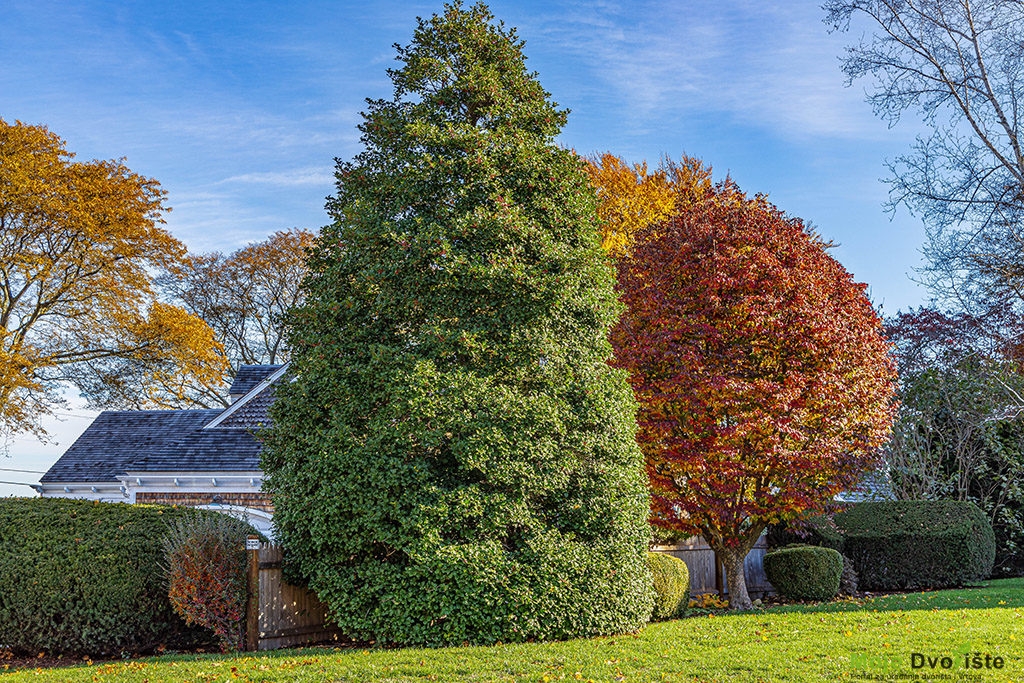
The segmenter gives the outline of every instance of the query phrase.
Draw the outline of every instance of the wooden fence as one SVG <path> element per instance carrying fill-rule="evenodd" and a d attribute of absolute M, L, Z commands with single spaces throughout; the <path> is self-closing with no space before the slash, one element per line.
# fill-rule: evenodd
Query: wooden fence
<path fill-rule="evenodd" d="M 249 563 L 249 600 L 247 613 L 246 644 L 248 650 L 267 650 L 298 645 L 343 640 L 342 634 L 327 618 L 327 609 L 311 591 L 285 583 L 282 574 L 282 550 L 275 545 L 259 542 L 254 538 L 247 543 Z M 683 560 L 689 568 L 692 595 L 718 592 L 726 595 L 727 589 L 724 572 L 716 560 L 715 554 L 701 537 L 692 537 L 678 545 L 653 547 L 655 551 L 673 555 Z M 748 591 L 756 598 L 774 590 L 764 573 L 763 560 L 767 547 L 763 536 L 746 557 L 745 566 Z"/>
<path fill-rule="evenodd" d="M 653 551 L 670 554 L 681 559 L 686 563 L 690 574 L 691 596 L 717 592 L 724 595 L 728 593 L 725 574 L 717 560 L 714 552 L 702 537 L 695 536 L 675 545 L 654 546 Z M 763 566 L 763 559 L 767 549 L 766 537 L 762 535 L 745 559 L 744 569 L 748 591 L 752 598 L 762 597 L 766 593 L 776 591 L 766 577 Z"/>
<path fill-rule="evenodd" d="M 275 545 L 256 542 L 251 538 L 247 546 L 249 560 L 249 601 L 247 613 L 246 644 L 248 650 L 267 650 L 299 645 L 339 640 L 343 637 L 336 627 L 328 621 L 326 608 L 311 591 L 288 584 L 282 578 L 282 551 Z"/>

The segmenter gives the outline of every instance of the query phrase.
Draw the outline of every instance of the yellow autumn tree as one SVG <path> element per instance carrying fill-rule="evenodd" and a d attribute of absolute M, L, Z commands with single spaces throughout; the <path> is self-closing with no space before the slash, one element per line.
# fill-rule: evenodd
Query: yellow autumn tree
<path fill-rule="evenodd" d="M 699 158 L 683 155 L 679 161 L 668 159 L 663 160 L 660 169 L 665 175 L 671 187 L 675 200 L 674 213 L 688 209 L 705 200 L 713 197 L 712 168 L 702 162 Z"/>
<path fill-rule="evenodd" d="M 154 180 L 132 172 L 121 160 L 76 162 L 62 139 L 45 127 L 0 121 L 0 429 L 10 432 L 29 431 L 44 435 L 39 419 L 61 403 L 61 393 L 69 384 L 78 388 L 95 406 L 111 404 L 117 385 L 159 373 L 211 378 L 222 374 L 226 364 L 223 349 L 203 320 L 177 307 L 156 302 L 153 273 L 182 261 L 185 247 L 161 227 L 165 193 Z M 145 394 L 151 385 L 143 384 L 140 389 Z"/>
<path fill-rule="evenodd" d="M 587 169 L 592 183 L 597 191 L 599 200 L 598 213 L 603 222 L 602 233 L 602 246 L 611 256 L 620 256 L 628 252 L 633 234 L 639 229 L 668 218 L 674 207 L 674 194 L 666 173 L 661 169 L 649 173 L 646 162 L 630 165 L 620 158 L 608 152 L 597 157 L 588 159 Z"/>
<path fill-rule="evenodd" d="M 598 213 L 602 220 L 602 246 L 614 258 L 630 253 L 634 235 L 641 229 L 667 219 L 677 211 L 692 205 L 711 190 L 711 169 L 694 157 L 683 156 L 678 163 L 666 158 L 656 171 L 650 171 L 646 162 L 630 165 L 621 158 L 609 153 L 587 159 L 587 170 L 599 199 Z"/>

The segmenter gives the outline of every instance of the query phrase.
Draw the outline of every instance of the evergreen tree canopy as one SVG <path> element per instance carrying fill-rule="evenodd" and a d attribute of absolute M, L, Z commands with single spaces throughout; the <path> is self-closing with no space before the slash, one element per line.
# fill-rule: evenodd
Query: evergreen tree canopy
<path fill-rule="evenodd" d="M 327 204 L 334 223 L 323 229 L 311 256 L 306 303 L 289 316 L 289 336 L 295 380 L 279 391 L 265 453 L 266 488 L 275 496 L 275 526 L 296 573 L 321 596 L 346 634 L 386 642 L 434 644 L 561 638 L 634 631 L 649 618 L 653 596 L 646 562 L 648 499 L 636 437 L 635 406 L 625 372 L 610 367 L 608 333 L 619 314 L 611 272 L 599 245 L 596 200 L 579 157 L 553 143 L 566 119 L 524 64 L 523 43 L 480 3 L 467 9 L 457 2 L 429 20 L 419 20 L 411 45 L 397 48 L 401 68 L 389 71 L 395 86 L 393 99 L 370 101 L 360 128 L 365 150 L 351 162 L 337 162 L 338 193 Z"/>

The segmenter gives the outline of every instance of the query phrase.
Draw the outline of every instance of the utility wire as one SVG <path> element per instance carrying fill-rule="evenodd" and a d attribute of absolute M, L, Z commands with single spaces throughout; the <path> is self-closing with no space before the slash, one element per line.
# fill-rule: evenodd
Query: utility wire
<path fill-rule="evenodd" d="M 0 481 L 0 484 L 13 485 L 17 485 L 33 487 L 35 485 L 22 482 L 21 482 Z"/>
<path fill-rule="evenodd" d="M 9 472 L 25 473 L 36 474 L 45 474 L 45 471 L 40 471 L 21 469 L 6 468 L 0 467 L 0 471 Z"/>

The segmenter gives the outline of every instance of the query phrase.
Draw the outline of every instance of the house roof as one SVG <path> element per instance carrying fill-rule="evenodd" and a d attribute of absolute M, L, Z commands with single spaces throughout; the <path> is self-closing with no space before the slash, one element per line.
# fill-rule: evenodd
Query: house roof
<path fill-rule="evenodd" d="M 198 426 L 187 433 L 144 450 L 124 468 L 133 471 L 258 471 L 261 446 L 251 429 L 224 429 L 206 430 Z"/>
<path fill-rule="evenodd" d="M 873 470 L 865 475 L 855 487 L 836 496 L 837 501 L 852 503 L 870 501 L 893 500 L 895 499 L 888 477 L 887 472 L 880 470 Z"/>
<path fill-rule="evenodd" d="M 247 394 L 261 382 L 282 367 L 282 365 L 241 365 L 238 370 L 228 391 L 230 396 Z"/>
<path fill-rule="evenodd" d="M 247 394 L 227 409 L 118 411 L 106 411 L 100 414 L 53 466 L 40 479 L 41 483 L 84 482 L 114 482 L 125 472 L 258 471 L 261 446 L 253 433 L 269 423 L 268 409 L 273 400 L 273 382 L 263 382 L 280 370 L 283 366 L 242 366 L 249 369 L 245 378 L 235 380 L 235 384 L 253 382 Z"/>
<path fill-rule="evenodd" d="M 269 425 L 269 408 L 274 400 L 273 392 L 268 388 L 254 396 L 243 404 L 241 401 L 232 406 L 231 412 L 225 411 L 220 415 L 223 419 L 214 424 L 209 425 L 208 431 L 238 429 L 257 430 Z"/>
<path fill-rule="evenodd" d="M 288 365 L 280 366 L 264 366 L 276 369 L 250 389 L 249 393 L 237 401 L 206 425 L 206 429 L 239 429 L 258 430 L 269 425 L 269 409 L 274 400 L 274 386 L 287 373 Z"/>
<path fill-rule="evenodd" d="M 65 481 L 113 481 L 135 461 L 150 454 L 166 453 L 176 442 L 200 429 L 223 411 L 217 410 L 160 410 L 156 411 L 106 411 L 100 414 L 51 468 L 40 479 L 42 483 Z"/>

